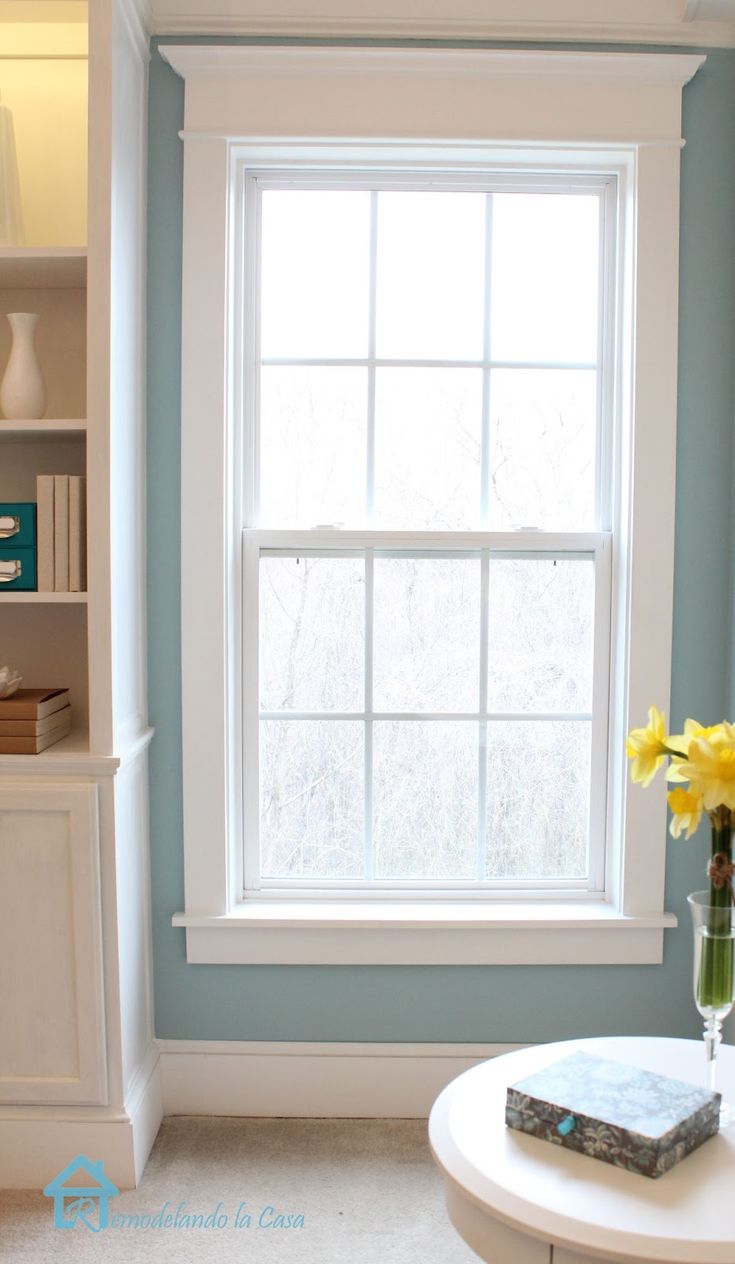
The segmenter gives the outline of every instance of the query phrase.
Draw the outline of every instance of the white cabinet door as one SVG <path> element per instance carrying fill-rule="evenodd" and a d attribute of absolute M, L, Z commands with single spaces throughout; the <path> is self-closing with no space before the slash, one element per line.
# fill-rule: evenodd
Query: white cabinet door
<path fill-rule="evenodd" d="M 74 1103 L 103 1104 L 106 1100 L 106 1072 L 102 962 L 97 785 L 48 782 L 0 782 L 0 1102 L 33 1104 Z"/>

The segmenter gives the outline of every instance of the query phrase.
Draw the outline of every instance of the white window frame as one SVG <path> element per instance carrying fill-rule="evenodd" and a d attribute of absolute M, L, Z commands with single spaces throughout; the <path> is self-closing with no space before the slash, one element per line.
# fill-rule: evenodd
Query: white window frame
<path fill-rule="evenodd" d="M 678 221 L 681 90 L 705 59 L 700 56 L 445 50 L 184 47 L 162 46 L 160 51 L 186 80 L 182 366 L 182 647 L 185 909 L 172 920 L 186 929 L 188 961 L 239 963 L 650 963 L 662 960 L 663 930 L 677 921 L 663 909 L 666 821 L 664 792 L 627 790 L 623 736 L 654 701 L 667 706 L 670 689 L 677 369 Z M 237 174 L 244 165 L 261 170 L 303 165 L 327 167 L 348 162 L 360 167 L 492 169 L 605 171 L 618 179 L 621 214 L 618 316 L 614 333 L 620 366 L 615 407 L 619 419 L 612 512 L 618 533 L 612 563 L 611 671 L 617 702 L 609 759 L 608 859 L 604 898 L 584 901 L 487 901 L 241 900 L 240 840 L 242 836 L 240 712 L 241 593 L 240 476 L 255 455 L 242 449 L 240 359 L 234 354 L 241 322 L 232 281 L 238 270 Z M 251 373 L 256 360 L 248 349 L 243 370 Z"/>
<path fill-rule="evenodd" d="M 358 894 L 362 899 L 420 898 L 487 899 L 490 893 L 499 898 L 602 899 L 606 884 L 605 863 L 611 570 L 613 459 L 610 440 L 614 410 L 614 310 L 617 222 L 617 181 L 614 175 L 599 176 L 583 171 L 548 174 L 547 170 L 512 173 L 453 172 L 449 170 L 358 171 L 341 162 L 338 171 L 255 171 L 233 150 L 235 202 L 233 249 L 239 252 L 233 283 L 234 309 L 244 317 L 235 334 L 238 344 L 250 342 L 248 359 L 259 362 L 258 286 L 261 215 L 260 196 L 264 190 L 341 189 L 425 189 L 493 194 L 513 192 L 594 194 L 599 200 L 599 250 L 598 333 L 595 362 L 562 366 L 597 370 L 597 428 L 595 486 L 597 525 L 584 532 L 417 531 L 380 531 L 368 527 L 359 531 L 271 530 L 256 526 L 259 500 L 256 456 L 248 463 L 242 498 L 243 544 L 242 626 L 243 630 L 242 729 L 244 813 L 239 898 L 315 898 L 339 899 Z M 595 579 L 593 699 L 590 714 L 578 717 L 592 719 L 592 763 L 590 771 L 589 872 L 581 879 L 368 880 L 264 879 L 260 876 L 259 735 L 260 713 L 257 662 L 259 644 L 258 567 L 260 552 L 297 546 L 302 554 L 340 550 L 422 550 L 439 557 L 442 551 L 479 552 L 483 588 L 487 583 L 489 558 L 500 553 L 526 557 L 585 556 L 593 562 Z M 242 420 L 245 447 L 255 454 L 259 447 L 259 373 L 244 373 L 235 407 Z M 492 373 L 489 338 L 489 303 L 486 295 L 483 355 L 475 364 L 484 375 Z M 485 519 L 489 508 L 489 466 L 483 462 L 481 496 Z M 482 448 L 489 444 L 488 391 L 483 391 Z M 486 786 L 482 778 L 477 799 L 481 831 L 486 803 Z M 373 352 L 357 362 L 369 372 L 384 363 Z M 365 624 L 366 662 L 372 663 L 372 618 Z M 481 695 L 478 713 L 464 717 L 485 723 L 492 718 Z M 377 718 L 366 696 L 366 715 L 351 715 L 369 725 Z M 480 696 L 487 678 L 487 662 L 480 670 Z M 421 359 L 422 368 L 447 363 Z M 375 296 L 372 288 L 367 303 L 374 314 Z M 419 712 L 394 718 L 421 719 Z M 375 284 L 376 263 L 373 257 L 371 287 Z M 297 712 L 288 712 L 288 719 L 304 718 Z M 372 479 L 368 479 L 368 504 L 372 495 Z M 486 651 L 487 631 L 480 639 Z"/>

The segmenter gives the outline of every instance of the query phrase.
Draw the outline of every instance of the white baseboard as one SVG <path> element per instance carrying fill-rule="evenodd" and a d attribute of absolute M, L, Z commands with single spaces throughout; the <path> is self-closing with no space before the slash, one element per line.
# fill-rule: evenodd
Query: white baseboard
<path fill-rule="evenodd" d="M 277 1117 L 426 1118 L 437 1095 L 451 1080 L 475 1064 L 521 1046 L 510 1044 L 474 1045 L 434 1044 L 385 1044 L 160 1040 L 159 1044 L 164 1115 L 220 1115 Z"/>
<path fill-rule="evenodd" d="M 513 1044 L 480 1045 L 190 1041 L 162 1040 L 145 1060 L 128 1092 L 125 1111 L 106 1107 L 18 1106 L 0 1108 L 0 1188 L 42 1188 L 77 1154 L 104 1160 L 105 1174 L 121 1189 L 133 1188 L 140 1178 L 163 1115 L 218 1115 L 271 1117 L 426 1118 L 436 1097 L 453 1078 L 480 1062 L 521 1047 Z"/>
<path fill-rule="evenodd" d="M 128 1111 L 131 1124 L 133 1152 L 133 1179 L 130 1185 L 137 1186 L 145 1168 L 151 1150 L 159 1130 L 163 1115 L 160 1057 L 158 1048 L 154 1043 L 147 1058 L 140 1068 L 134 1083 L 128 1095 Z"/>
<path fill-rule="evenodd" d="M 162 1118 L 160 1065 L 157 1051 L 154 1047 L 142 1067 L 129 1094 L 126 1111 L 107 1107 L 61 1106 L 14 1106 L 0 1108 L 0 1189 L 41 1189 L 77 1155 L 82 1154 L 93 1160 L 103 1160 L 105 1175 L 121 1189 L 134 1188 L 141 1176 Z"/>

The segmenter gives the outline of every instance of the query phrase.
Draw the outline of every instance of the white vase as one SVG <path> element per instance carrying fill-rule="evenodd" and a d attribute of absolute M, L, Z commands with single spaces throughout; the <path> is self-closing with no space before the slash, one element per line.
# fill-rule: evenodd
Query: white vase
<path fill-rule="evenodd" d="M 39 419 L 44 416 L 47 399 L 45 384 L 36 352 L 34 340 L 38 315 L 33 313 L 8 313 L 7 318 L 11 327 L 13 338 L 9 360 L 0 387 L 0 405 L 6 419 Z"/>

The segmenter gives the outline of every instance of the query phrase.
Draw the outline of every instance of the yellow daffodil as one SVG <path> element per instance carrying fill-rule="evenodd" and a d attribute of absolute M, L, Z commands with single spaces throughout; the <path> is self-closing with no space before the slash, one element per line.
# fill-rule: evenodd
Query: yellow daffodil
<path fill-rule="evenodd" d="M 705 727 L 689 717 L 685 722 L 683 734 L 671 735 L 667 738 L 667 744 L 683 756 L 687 756 L 690 742 L 695 738 L 701 736 L 709 738 L 718 726 Z"/>
<path fill-rule="evenodd" d="M 670 827 L 670 831 L 673 837 L 678 838 L 683 830 L 686 829 L 686 839 L 690 838 L 697 828 L 701 819 L 703 808 L 703 799 L 701 794 L 678 787 L 669 792 L 667 797 L 669 805 L 674 815 Z"/>
<path fill-rule="evenodd" d="M 633 729 L 628 736 L 626 747 L 628 757 L 633 760 L 631 768 L 631 779 L 645 786 L 649 785 L 659 767 L 663 764 L 668 752 L 665 730 L 665 716 L 653 705 L 648 712 L 648 724 L 646 728 Z"/>
<path fill-rule="evenodd" d="M 685 779 L 691 783 L 691 792 L 701 794 L 704 806 L 709 812 L 721 805 L 735 809 L 735 727 L 726 723 L 717 726 L 708 739 L 699 735 L 690 742 L 687 759 L 678 764 L 676 780 Z"/>

